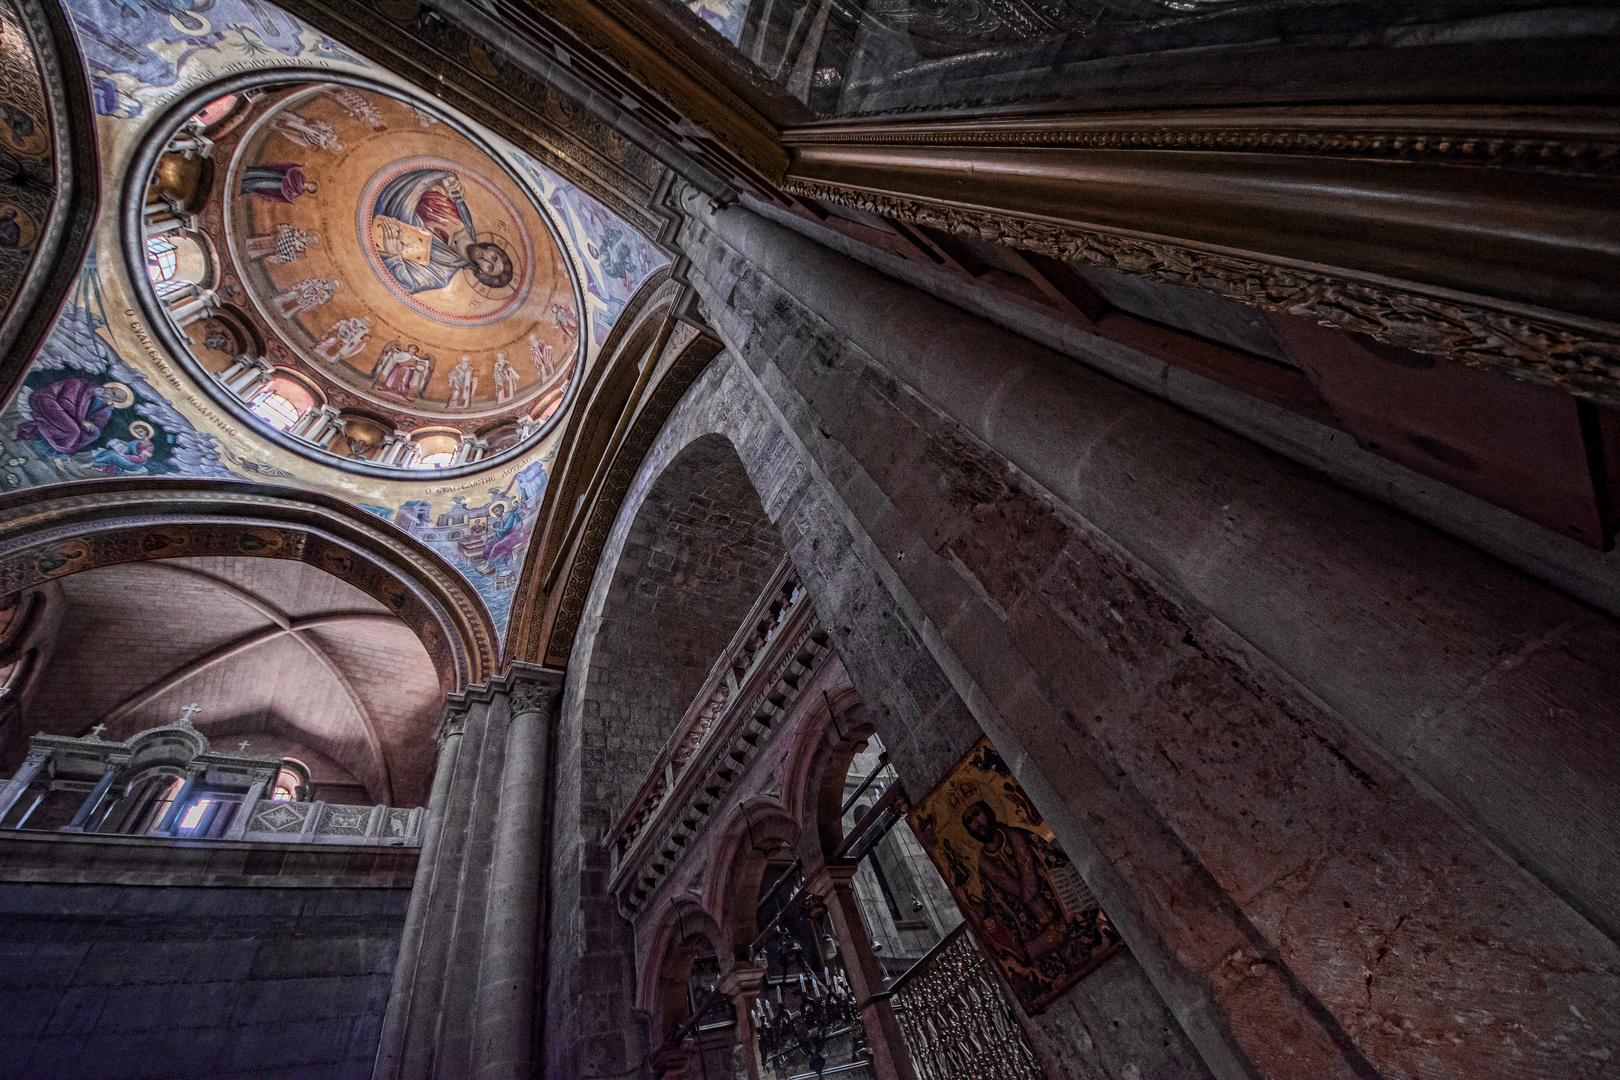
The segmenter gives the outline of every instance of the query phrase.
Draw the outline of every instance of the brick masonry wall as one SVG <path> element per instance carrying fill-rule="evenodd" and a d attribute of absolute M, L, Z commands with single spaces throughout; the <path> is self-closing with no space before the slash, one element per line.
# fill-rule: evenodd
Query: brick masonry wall
<path fill-rule="evenodd" d="M 195 888 L 0 883 L 0 1078 L 7 1080 L 127 1080 L 188 1077 L 332 1080 L 370 1076 L 409 893 L 409 889 Z"/>

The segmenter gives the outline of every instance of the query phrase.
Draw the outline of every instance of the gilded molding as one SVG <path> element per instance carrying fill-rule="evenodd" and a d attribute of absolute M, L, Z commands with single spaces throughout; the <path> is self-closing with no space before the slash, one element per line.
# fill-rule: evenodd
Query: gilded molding
<path fill-rule="evenodd" d="M 616 456 L 591 511 L 563 587 L 561 600 L 545 654 L 547 663 L 565 667 L 600 556 L 625 497 L 647 453 L 677 403 L 698 376 L 724 347 L 716 340 L 702 336 L 686 347 L 653 391 Z"/>
<path fill-rule="evenodd" d="M 781 146 L 776 126 L 702 63 L 693 63 L 693 38 L 688 33 L 674 32 L 650 19 L 646 5 L 624 3 L 614 0 L 505 0 L 499 7 L 517 18 L 538 13 L 549 17 L 661 98 L 770 181 L 780 177 L 787 166 L 787 153 Z"/>
<path fill-rule="evenodd" d="M 1620 333 L 1528 308 L 1486 307 L 1480 298 L 1421 292 L 1418 286 L 1381 279 L 1363 279 L 1166 241 L 960 207 L 845 186 L 789 178 L 782 188 L 795 195 L 850 207 L 890 218 L 1176 285 L 1201 289 L 1267 310 L 1315 320 L 1321 324 L 1363 333 L 1383 342 L 1493 370 L 1620 407 Z"/>
<path fill-rule="evenodd" d="M 1427 110 L 1421 114 L 1381 116 L 1361 112 L 1351 116 L 1331 114 L 1258 117 L 1243 114 L 1138 116 L 1117 118 L 1071 117 L 1033 119 L 824 125 L 784 131 L 783 142 L 790 147 L 873 145 L 892 146 L 1041 148 L 1249 153 L 1343 157 L 1459 164 L 1576 175 L 1610 175 L 1620 170 L 1620 119 L 1606 111 L 1601 115 L 1454 115 Z"/>

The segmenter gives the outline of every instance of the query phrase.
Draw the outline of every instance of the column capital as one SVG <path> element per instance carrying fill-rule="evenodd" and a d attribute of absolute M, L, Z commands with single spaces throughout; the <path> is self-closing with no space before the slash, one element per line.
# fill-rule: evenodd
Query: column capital
<path fill-rule="evenodd" d="M 841 861 L 835 863 L 825 864 L 811 872 L 807 879 L 807 888 L 820 895 L 825 896 L 835 890 L 852 888 L 852 881 L 859 868 L 859 862 Z"/>
<path fill-rule="evenodd" d="M 751 998 L 758 995 L 767 974 L 767 968 L 740 961 L 722 978 L 717 987 L 720 992 L 734 999 L 741 997 Z"/>

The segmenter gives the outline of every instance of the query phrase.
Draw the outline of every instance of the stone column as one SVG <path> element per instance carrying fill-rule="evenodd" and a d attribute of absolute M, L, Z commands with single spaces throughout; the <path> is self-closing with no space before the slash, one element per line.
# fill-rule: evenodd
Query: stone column
<path fill-rule="evenodd" d="M 447 738 L 435 780 L 428 826 L 380 1045 L 375 1077 L 396 1079 L 527 1077 L 533 1072 L 544 858 L 548 843 L 542 828 L 551 795 L 548 781 L 550 729 L 562 673 L 528 664 L 515 664 L 498 679 L 451 696 Z"/>
<path fill-rule="evenodd" d="M 732 999 L 736 1015 L 736 1031 L 741 1046 L 747 1080 L 761 1080 L 764 1071 L 752 1018 L 754 1006 L 759 996 L 767 972 L 766 968 L 738 962 L 719 984 L 719 990 Z"/>
<path fill-rule="evenodd" d="M 852 885 L 858 863 L 844 863 L 824 868 L 811 877 L 809 888 L 824 898 L 837 936 L 845 972 L 857 1000 L 873 1054 L 873 1069 L 879 1080 L 916 1080 L 909 1053 L 890 1004 L 887 999 L 873 1000 L 884 988 L 884 973 L 870 942 Z"/>
<path fill-rule="evenodd" d="M 199 288 L 181 302 L 170 307 L 169 313 L 176 325 L 182 328 L 210 315 L 218 307 L 218 297 L 214 291 Z"/>
<path fill-rule="evenodd" d="M 226 387 L 243 398 L 249 398 L 270 376 L 273 371 L 272 365 L 262 357 L 245 357 L 238 357 L 236 363 L 244 365 L 234 375 L 230 375 L 225 383 Z"/>
<path fill-rule="evenodd" d="M 561 691 L 561 673 L 519 664 L 510 673 L 509 715 L 497 821 L 495 855 L 487 897 L 474 1052 L 474 1075 L 480 1080 L 522 1080 L 531 1074 L 543 851 L 546 847 L 541 829 L 548 795 L 548 758 L 550 726 Z"/>
<path fill-rule="evenodd" d="M 109 765 L 97 784 L 84 801 L 69 824 L 61 827 L 58 831 L 78 833 L 84 831 L 84 826 L 104 797 L 117 775 L 119 768 L 115 765 Z"/>
<path fill-rule="evenodd" d="M 255 782 L 244 798 L 236 816 L 227 829 L 223 839 L 230 840 L 240 840 L 244 838 L 251 817 L 267 786 L 274 777 L 274 772 L 254 773 Z"/>
<path fill-rule="evenodd" d="M 441 850 L 441 837 L 464 730 L 462 717 L 453 715 L 447 718 L 440 740 L 440 751 L 427 811 L 427 821 L 395 969 L 392 987 L 381 1033 L 375 1074 L 378 1078 L 397 1076 L 403 1055 L 407 1022 L 421 958 L 423 933 L 428 917 Z"/>
<path fill-rule="evenodd" d="M 158 828 L 154 834 L 171 837 L 175 835 L 175 825 L 198 780 L 199 775 L 205 770 L 206 766 L 189 766 L 185 782 L 166 812 Z"/>
<path fill-rule="evenodd" d="M 1 821 L 36 777 L 51 754 L 50 750 L 31 750 L 23 764 L 0 792 L 0 819 Z"/>
<path fill-rule="evenodd" d="M 145 236 L 149 238 L 197 230 L 197 220 L 195 215 L 183 213 L 179 215 L 160 218 L 146 217 Z M 163 207 L 147 207 L 148 215 L 153 209 L 161 210 Z"/>

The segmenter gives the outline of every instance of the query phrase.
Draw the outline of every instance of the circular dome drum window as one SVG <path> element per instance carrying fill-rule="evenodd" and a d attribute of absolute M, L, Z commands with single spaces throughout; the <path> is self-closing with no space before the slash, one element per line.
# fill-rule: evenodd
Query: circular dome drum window
<path fill-rule="evenodd" d="M 228 413 L 272 441 L 322 463 L 373 475 L 478 471 L 531 447 L 560 417 L 583 367 L 582 295 L 552 219 L 530 186 L 474 134 L 427 103 L 366 81 L 289 81 L 286 75 L 262 74 L 223 82 L 188 99 L 156 130 L 139 156 L 126 197 L 126 252 L 145 287 L 140 300 L 159 335 Z"/>

